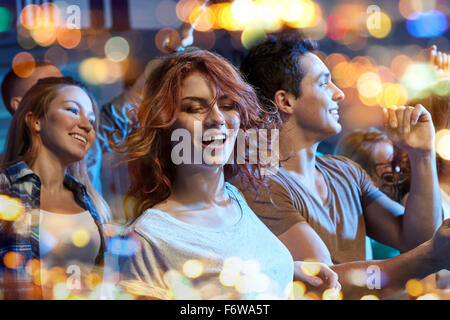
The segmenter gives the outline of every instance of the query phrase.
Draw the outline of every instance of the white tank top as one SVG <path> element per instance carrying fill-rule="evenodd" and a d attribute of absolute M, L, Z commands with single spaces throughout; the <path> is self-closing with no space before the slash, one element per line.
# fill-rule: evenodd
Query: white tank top
<path fill-rule="evenodd" d="M 87 211 L 75 214 L 61 214 L 40 210 L 40 245 L 41 279 L 44 299 L 68 298 L 70 294 L 79 294 L 83 295 L 87 293 L 86 279 L 93 270 L 100 247 L 101 240 L 98 228 L 91 214 Z"/>

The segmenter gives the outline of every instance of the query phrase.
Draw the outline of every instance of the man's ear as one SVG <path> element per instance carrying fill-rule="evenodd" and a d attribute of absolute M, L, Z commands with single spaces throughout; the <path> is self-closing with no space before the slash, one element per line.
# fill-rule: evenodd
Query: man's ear
<path fill-rule="evenodd" d="M 293 95 L 284 90 L 278 90 L 274 95 L 274 102 L 278 108 L 280 110 L 284 113 L 288 115 L 294 114 L 293 113 L 293 107 L 291 101 L 291 99 Z"/>
<path fill-rule="evenodd" d="M 35 133 L 39 133 L 41 130 L 41 126 L 40 119 L 35 119 L 32 112 L 28 112 L 26 115 L 25 120 L 27 125 L 31 131 Z"/>
<path fill-rule="evenodd" d="M 12 110 L 12 114 L 14 114 L 17 110 L 22 99 L 22 97 L 19 96 L 11 98 L 10 103 L 11 108 Z"/>

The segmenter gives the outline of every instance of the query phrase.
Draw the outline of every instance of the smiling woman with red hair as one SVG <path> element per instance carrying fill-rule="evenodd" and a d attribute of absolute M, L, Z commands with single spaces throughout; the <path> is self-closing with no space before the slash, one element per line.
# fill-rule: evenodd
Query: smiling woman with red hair
<path fill-rule="evenodd" d="M 134 219 L 126 234 L 140 245 L 135 255 L 124 259 L 121 263 L 121 271 L 127 279 L 121 283 L 129 293 L 160 299 L 178 298 L 191 299 L 231 299 L 286 298 L 294 273 L 294 264 L 291 256 L 284 246 L 264 225 L 250 209 L 239 191 L 227 181 L 238 175 L 251 186 L 256 187 L 263 184 L 261 172 L 262 165 L 250 164 L 249 153 L 245 154 L 236 141 L 240 130 L 269 128 L 273 122 L 266 119 L 269 114 L 258 107 L 258 101 L 252 87 L 245 83 L 236 69 L 224 59 L 212 53 L 200 51 L 176 54 L 164 59 L 146 82 L 143 103 L 139 106 L 137 128 L 116 149 L 125 153 L 131 176 L 131 186 L 128 196 L 136 200 Z M 233 281 L 236 272 L 248 280 L 243 288 L 235 289 Z M 330 286 L 337 286 L 337 280 L 332 270 L 324 269 L 320 275 L 330 279 Z M 180 135 L 185 146 L 179 156 L 174 151 L 178 147 L 177 140 Z M 295 263 L 295 270 L 301 274 L 300 263 Z M 321 280 L 311 276 L 310 280 Z M 246 161 L 238 161 L 239 156 Z"/>
<path fill-rule="evenodd" d="M 211 102 L 224 103 L 219 100 L 226 96 L 229 105 L 240 119 L 239 129 L 270 127 L 270 123 L 263 121 L 260 117 L 262 110 L 257 108 L 258 102 L 253 90 L 249 85 L 242 80 L 238 72 L 233 66 L 217 56 L 206 51 L 198 51 L 191 53 L 174 55 L 172 59 L 163 61 L 159 67 L 152 73 L 151 77 L 146 83 L 144 99 L 138 111 L 137 123 L 133 125 L 135 129 L 127 138 L 125 143 L 116 145 L 115 149 L 122 153 L 126 153 L 125 157 L 129 163 L 131 183 L 129 195 L 140 202 L 136 212 L 142 212 L 170 196 L 175 178 L 176 167 L 171 158 L 172 143 L 171 136 L 178 115 L 185 111 L 180 109 L 183 81 L 186 77 L 195 71 L 203 76 L 206 81 L 219 89 L 211 97 Z M 225 164 L 224 169 L 225 178 L 230 179 L 238 174 L 244 175 L 251 184 L 255 187 L 262 179 L 255 178 L 254 173 L 259 176 L 260 164 L 250 165 L 247 160 L 245 164 Z M 199 113 L 204 115 L 213 105 L 209 105 L 207 109 Z"/>

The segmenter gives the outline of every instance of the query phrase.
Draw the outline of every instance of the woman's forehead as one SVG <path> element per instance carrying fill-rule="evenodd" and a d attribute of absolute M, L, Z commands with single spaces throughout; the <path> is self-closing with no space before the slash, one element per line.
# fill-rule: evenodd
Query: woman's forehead
<path fill-rule="evenodd" d="M 192 95 L 211 96 L 215 96 L 216 92 L 215 86 L 209 81 L 205 75 L 198 72 L 193 72 L 186 77 L 182 82 L 181 90 L 182 96 Z"/>
<path fill-rule="evenodd" d="M 209 77 L 202 73 L 198 72 L 193 72 L 184 79 L 182 83 L 181 90 L 181 95 L 182 99 L 190 96 L 203 98 L 207 100 L 222 99 L 226 99 L 230 97 L 230 93 L 219 86 Z"/>
<path fill-rule="evenodd" d="M 71 86 L 65 86 L 59 89 L 57 94 L 54 100 L 53 99 L 54 103 L 59 103 L 67 101 L 71 101 L 83 108 L 86 114 L 94 113 L 94 107 L 90 97 L 81 87 L 75 86 L 69 85 Z"/>

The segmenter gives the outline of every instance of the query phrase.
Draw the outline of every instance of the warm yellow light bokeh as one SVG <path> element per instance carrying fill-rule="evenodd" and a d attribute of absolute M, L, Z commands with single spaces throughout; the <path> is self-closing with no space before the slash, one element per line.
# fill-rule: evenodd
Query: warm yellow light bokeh
<path fill-rule="evenodd" d="M 196 278 L 200 276 L 203 272 L 204 267 L 201 261 L 193 259 L 194 260 L 189 260 L 184 263 L 183 268 L 183 273 L 189 278 Z"/>
<path fill-rule="evenodd" d="M 436 147 L 436 151 L 439 155 L 441 157 L 446 160 L 450 160 L 450 130 L 446 129 L 442 129 L 436 133 L 435 141 Z"/>
<path fill-rule="evenodd" d="M 86 246 L 89 242 L 90 238 L 89 234 L 86 230 L 82 229 L 77 229 L 72 235 L 72 241 L 74 245 L 78 247 L 82 247 Z"/>
<path fill-rule="evenodd" d="M 373 13 L 367 18 L 366 25 L 368 31 L 373 37 L 378 38 L 385 38 L 391 31 L 392 27 L 392 23 L 390 18 L 386 13 L 379 11 L 381 12 L 377 12 Z"/>
<path fill-rule="evenodd" d="M 20 200 L 3 195 L 0 195 L 0 220 L 10 221 L 14 221 L 21 217 L 24 213 L 25 209 L 21 203 Z"/>

